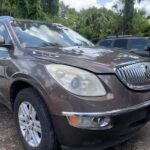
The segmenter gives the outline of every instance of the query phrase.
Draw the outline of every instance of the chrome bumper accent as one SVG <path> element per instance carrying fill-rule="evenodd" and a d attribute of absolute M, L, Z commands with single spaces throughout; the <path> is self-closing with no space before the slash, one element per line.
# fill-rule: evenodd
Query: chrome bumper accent
<path fill-rule="evenodd" d="M 124 113 L 128 113 L 134 111 L 145 107 L 150 106 L 150 100 L 147 101 L 143 103 L 138 104 L 130 107 L 119 109 L 109 111 L 101 112 L 62 112 L 62 115 L 65 116 L 70 116 L 74 115 L 81 116 L 96 116 L 100 117 L 105 116 L 114 116 L 119 115 Z"/>

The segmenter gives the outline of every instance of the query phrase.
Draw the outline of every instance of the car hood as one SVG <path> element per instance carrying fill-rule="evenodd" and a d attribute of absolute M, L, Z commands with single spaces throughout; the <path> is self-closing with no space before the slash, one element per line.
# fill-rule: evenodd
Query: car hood
<path fill-rule="evenodd" d="M 118 65 L 127 63 L 128 64 L 143 61 L 143 58 L 140 57 L 130 53 L 124 53 L 118 50 L 114 50 L 101 48 L 92 48 L 74 47 L 69 47 L 65 48 L 50 48 L 32 49 L 29 50 L 30 54 L 35 57 L 38 58 L 50 61 L 51 62 L 64 64 L 77 67 L 86 69 L 96 73 L 114 73 L 114 67 Z"/>

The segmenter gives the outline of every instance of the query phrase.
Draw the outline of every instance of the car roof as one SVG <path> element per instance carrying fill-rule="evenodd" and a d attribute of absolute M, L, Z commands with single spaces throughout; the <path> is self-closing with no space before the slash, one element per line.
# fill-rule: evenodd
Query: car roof
<path fill-rule="evenodd" d="M 0 16 L 0 20 L 7 21 L 5 20 L 9 21 L 12 21 L 14 18 L 10 16 Z"/>
<path fill-rule="evenodd" d="M 15 20 L 29 22 L 44 22 L 42 21 L 33 20 L 27 19 L 20 19 L 9 16 L 0 16 L 0 20 L 5 20 L 10 21 Z"/>
<path fill-rule="evenodd" d="M 43 21 L 39 21 L 27 19 L 20 19 L 9 16 L 0 16 L 0 20 L 4 21 L 8 20 L 7 21 L 17 20 L 20 21 L 33 22 L 41 22 Z"/>
<path fill-rule="evenodd" d="M 36 23 L 41 23 L 50 24 L 57 27 L 62 28 L 63 27 L 64 28 L 66 27 L 58 23 L 49 23 L 44 21 L 36 20 L 24 19 L 20 19 L 9 16 L 0 16 L 0 21 L 2 21 L 7 22 L 5 21 L 9 22 L 14 20 L 24 22 L 29 22 L 33 23 L 31 22 Z"/>

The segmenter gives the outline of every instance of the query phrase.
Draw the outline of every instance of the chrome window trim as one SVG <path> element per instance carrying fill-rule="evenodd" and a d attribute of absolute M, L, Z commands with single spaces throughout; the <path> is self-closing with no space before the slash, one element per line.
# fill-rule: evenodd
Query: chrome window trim
<path fill-rule="evenodd" d="M 95 116 L 101 117 L 104 116 L 114 116 L 122 114 L 131 112 L 136 110 L 141 109 L 145 107 L 150 106 L 150 100 L 147 101 L 136 105 L 130 107 L 119 109 L 109 111 L 101 112 L 64 112 L 66 111 L 62 112 L 63 117 L 64 116 L 70 116 L 74 115 L 81 116 L 92 116 L 90 117 Z"/>

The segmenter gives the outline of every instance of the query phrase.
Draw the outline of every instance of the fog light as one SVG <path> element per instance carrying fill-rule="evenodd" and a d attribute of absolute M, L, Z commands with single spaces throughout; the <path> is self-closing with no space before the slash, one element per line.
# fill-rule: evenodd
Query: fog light
<path fill-rule="evenodd" d="M 98 117 L 84 116 L 70 115 L 72 116 L 67 116 L 68 121 L 70 125 L 78 128 L 85 129 L 89 129 L 94 130 L 98 129 L 101 130 L 108 129 L 112 128 L 111 119 L 110 117 Z"/>
<path fill-rule="evenodd" d="M 102 127 L 102 128 L 110 125 L 111 124 L 111 120 L 110 117 L 102 117 L 104 118 L 100 118 L 99 123 L 100 127 Z"/>

